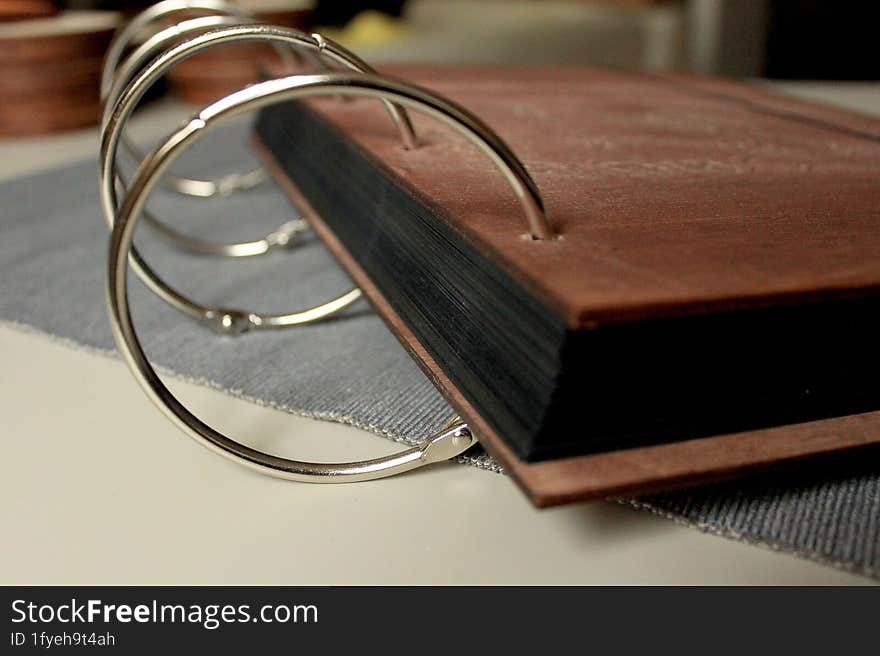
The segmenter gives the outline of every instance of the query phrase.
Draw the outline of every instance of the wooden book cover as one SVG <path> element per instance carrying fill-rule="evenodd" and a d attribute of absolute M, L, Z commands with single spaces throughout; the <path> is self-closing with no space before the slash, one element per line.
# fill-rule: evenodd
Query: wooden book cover
<path fill-rule="evenodd" d="M 880 319 L 880 120 L 772 95 L 745 84 L 679 75 L 629 75 L 591 69 L 433 68 L 388 71 L 457 100 L 483 119 L 515 150 L 537 182 L 560 240 L 541 242 L 527 238 L 524 217 L 506 185 L 484 156 L 427 118 L 415 117 L 421 147 L 404 151 L 388 116 L 370 101 L 288 104 L 263 110 L 257 128 L 262 150 L 287 191 L 416 359 L 538 506 L 591 497 L 635 494 L 732 476 L 744 471 L 880 441 L 880 389 L 874 384 L 880 356 L 874 342 Z"/>

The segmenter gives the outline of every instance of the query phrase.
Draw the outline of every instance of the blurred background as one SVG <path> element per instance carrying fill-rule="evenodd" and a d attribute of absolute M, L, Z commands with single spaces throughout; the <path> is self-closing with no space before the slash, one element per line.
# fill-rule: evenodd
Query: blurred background
<path fill-rule="evenodd" d="M 273 22 L 319 32 L 346 45 L 372 64 L 444 62 L 517 63 L 548 65 L 595 65 L 635 71 L 677 70 L 726 76 L 788 80 L 877 80 L 880 74 L 875 37 L 880 9 L 875 1 L 835 0 L 363 0 L 343 3 L 320 0 L 239 0 L 240 5 Z M 0 135 L 22 135 L 70 129 L 96 123 L 98 116 L 97 79 L 101 58 L 116 25 L 128 15 L 153 3 L 140 0 L 0 0 L 0 91 L 6 100 L 0 108 Z M 257 77 L 273 52 L 252 46 L 234 46 L 224 52 L 210 52 L 178 67 L 157 94 L 169 93 L 192 103 L 205 103 Z"/>

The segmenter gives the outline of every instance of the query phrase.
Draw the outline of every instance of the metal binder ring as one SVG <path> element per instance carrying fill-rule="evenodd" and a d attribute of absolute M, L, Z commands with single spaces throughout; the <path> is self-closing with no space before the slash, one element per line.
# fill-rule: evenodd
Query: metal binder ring
<path fill-rule="evenodd" d="M 188 35 L 223 26 L 238 25 L 251 20 L 229 15 L 215 15 L 191 19 L 165 28 L 152 35 L 136 48 L 131 53 L 122 63 L 106 61 L 113 69 L 112 84 L 101 89 L 101 101 L 104 107 L 102 127 L 106 125 L 109 112 L 113 108 L 120 93 L 143 66 L 160 51 L 166 48 L 173 42 L 179 41 Z M 217 179 L 205 180 L 170 174 L 163 180 L 163 185 L 180 194 L 203 198 L 243 191 L 256 187 L 267 179 L 267 172 L 260 167 L 247 172 L 229 174 Z M 121 139 L 122 148 L 136 161 L 143 159 L 144 153 L 124 133 Z M 283 61 L 293 63 L 297 61 L 290 50 L 278 49 Z"/>
<path fill-rule="evenodd" d="M 120 63 L 128 47 L 151 25 L 176 13 L 198 11 L 213 12 L 213 16 L 201 18 L 213 18 L 216 25 L 240 24 L 244 21 L 256 21 L 255 15 L 236 4 L 223 0 L 164 0 L 149 7 L 136 15 L 115 34 L 109 46 L 103 63 L 100 85 L 100 97 L 103 104 L 112 106 L 111 93 Z M 252 188 L 265 181 L 267 175 L 261 167 L 244 173 L 228 175 L 216 180 L 204 180 L 179 176 L 169 173 L 162 184 L 181 194 L 204 198 Z M 178 39 L 193 31 L 205 28 L 188 20 L 167 30 L 160 30 L 167 37 L 171 38 L 171 32 L 176 28 Z M 123 145 L 127 152 L 138 161 L 143 158 L 143 153 L 127 139 L 123 137 Z M 284 61 L 297 60 L 297 56 L 287 50 L 276 48 Z M 159 34 L 153 34 L 146 42 L 159 46 L 156 38 Z"/>
<path fill-rule="evenodd" d="M 345 308 L 360 297 L 360 290 L 355 288 L 328 302 L 303 311 L 285 314 L 258 313 L 235 309 L 206 306 L 195 302 L 166 283 L 142 258 L 136 248 L 131 248 L 131 267 L 149 289 L 172 306 L 196 319 L 208 322 L 215 329 L 224 333 L 237 334 L 253 329 L 263 329 L 305 324 L 320 320 Z M 537 187 L 520 161 L 491 129 L 463 108 L 417 87 L 398 82 L 400 89 L 411 90 L 422 103 L 422 111 L 435 105 L 444 109 L 433 114 L 460 131 L 487 154 L 504 173 L 524 208 L 532 235 L 540 239 L 552 237 L 553 232 L 545 216 Z M 115 112 L 103 135 L 101 197 L 105 217 L 112 228 L 118 207 L 112 165 L 120 131 L 120 112 Z M 327 74 L 323 77 L 305 75 L 279 79 L 279 84 L 293 84 L 290 80 L 299 79 L 306 81 L 323 80 L 322 86 L 338 79 L 353 87 L 341 95 L 355 95 L 370 96 L 388 101 L 393 94 L 381 91 L 368 92 L 350 81 L 361 79 L 359 75 Z M 241 101 L 249 89 L 267 90 L 265 81 L 232 94 L 210 105 L 206 110 Z M 149 79 L 149 70 L 130 86 L 117 105 L 122 108 L 137 100 L 138 84 Z M 162 74 L 162 62 L 156 61 L 150 67 L 156 76 Z M 364 74 L 363 80 L 384 80 L 380 77 Z M 175 54 L 172 50 L 162 57 L 172 62 Z M 179 56 L 188 51 L 182 44 Z M 138 215 L 146 214 L 142 208 Z"/>
<path fill-rule="evenodd" d="M 140 69 L 153 50 L 166 41 L 165 37 L 146 43 L 126 60 L 108 94 L 108 102 L 105 109 L 101 173 L 102 200 L 109 225 L 115 208 L 115 183 L 117 179 L 124 181 L 116 166 L 117 152 L 123 138 L 125 124 L 150 86 L 177 64 L 201 51 L 224 44 L 248 41 L 268 42 L 279 47 L 308 49 L 321 57 L 360 72 L 375 72 L 364 61 L 338 44 L 315 35 L 307 35 L 292 29 L 262 24 L 235 25 L 204 31 L 205 21 L 198 24 L 203 33 L 167 50 L 147 64 L 136 78 L 130 79 L 134 72 Z M 194 253 L 230 257 L 245 257 L 263 254 L 274 248 L 285 248 L 291 245 L 302 224 L 297 222 L 287 222 L 265 237 L 255 241 L 227 244 L 196 239 L 172 228 L 148 213 L 145 218 L 161 235 L 173 244 Z M 390 103 L 385 103 L 399 130 L 405 144 L 415 145 L 415 137 L 409 117 L 404 110 Z M 168 29 L 173 35 L 174 28 Z"/>
<path fill-rule="evenodd" d="M 110 113 L 115 106 L 120 95 L 136 75 L 155 55 L 186 36 L 220 27 L 238 25 L 252 20 L 228 15 L 213 15 L 188 20 L 168 27 L 154 34 L 131 52 L 121 65 L 113 63 L 115 70 L 110 88 L 101 92 L 105 110 L 102 119 L 102 129 L 106 129 Z M 165 224 L 148 213 L 146 219 L 161 237 L 165 238 L 171 245 L 193 254 L 232 257 L 244 257 L 261 255 L 275 248 L 288 248 L 294 245 L 298 234 L 308 228 L 304 220 L 291 220 L 285 222 L 272 232 L 258 240 L 228 244 L 214 242 L 192 237 Z M 215 195 L 225 196 L 231 193 L 253 188 L 268 178 L 265 169 L 260 167 L 248 172 L 231 174 L 215 180 L 201 180 L 170 175 L 163 178 L 163 184 L 169 182 L 174 191 L 197 197 L 206 198 Z M 120 140 L 121 146 L 138 162 L 146 156 L 128 139 L 123 130 Z M 297 61 L 293 55 L 296 51 L 273 43 L 283 61 L 293 64 Z"/>
<path fill-rule="evenodd" d="M 318 75 L 300 75 L 263 82 L 238 91 L 207 107 L 154 150 L 141 164 L 123 201 L 111 233 L 107 267 L 107 303 L 115 340 L 127 364 L 152 401 L 183 431 L 202 445 L 234 461 L 266 474 L 297 481 L 326 482 L 361 481 L 389 476 L 459 455 L 475 443 L 476 439 L 463 422 L 431 436 L 418 446 L 395 455 L 366 461 L 332 464 L 302 462 L 278 457 L 242 445 L 206 424 L 181 403 L 162 382 L 145 355 L 131 318 L 127 285 L 129 259 L 134 260 L 133 240 L 136 226 L 148 199 L 163 174 L 187 147 L 209 130 L 235 116 L 277 102 L 317 95 L 333 94 L 387 99 L 423 112 L 449 125 L 471 141 L 496 164 L 515 192 L 532 225 L 543 226 L 546 233 L 553 234 L 544 215 L 542 201 L 536 186 L 522 164 L 502 140 L 477 118 L 461 107 L 420 87 L 371 75 L 329 73 Z"/>
<path fill-rule="evenodd" d="M 114 35 L 103 62 L 100 89 L 100 97 L 106 108 L 112 105 L 111 93 L 119 66 L 126 49 L 145 29 L 155 22 L 179 12 L 199 10 L 213 12 L 218 15 L 186 21 L 162 31 L 161 40 L 156 33 L 144 45 L 151 53 L 174 39 L 178 39 L 190 33 L 204 30 L 213 22 L 215 26 L 240 24 L 244 22 L 257 22 L 256 16 L 242 7 L 225 0 L 164 0 L 153 5 L 138 14 Z M 204 198 L 252 188 L 266 179 L 266 172 L 261 168 L 249 172 L 231 175 L 215 180 L 203 180 L 168 174 L 162 183 L 181 194 Z M 416 141 L 410 124 L 393 113 L 393 118 L 399 125 L 405 148 L 414 148 Z M 284 62 L 291 63 L 291 56 L 295 60 L 301 59 L 298 51 L 284 48 L 275 42 L 274 47 Z M 123 146 L 138 162 L 143 156 L 135 145 L 123 137 Z M 321 56 L 325 41 L 318 35 L 312 35 L 318 44 L 316 62 L 323 63 Z M 343 52 L 353 60 L 358 59 L 340 46 L 333 44 L 336 51 Z"/>
<path fill-rule="evenodd" d="M 152 5 L 137 14 L 121 28 L 117 31 L 108 47 L 103 64 L 100 87 L 101 98 L 105 98 L 112 84 L 115 71 L 128 47 L 154 22 L 178 12 L 199 10 L 246 19 L 254 17 L 251 13 L 238 5 L 224 0 L 163 0 Z"/>

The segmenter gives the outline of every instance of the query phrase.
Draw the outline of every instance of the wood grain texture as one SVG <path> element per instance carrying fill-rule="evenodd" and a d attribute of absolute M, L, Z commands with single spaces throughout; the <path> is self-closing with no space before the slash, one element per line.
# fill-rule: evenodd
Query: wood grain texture
<path fill-rule="evenodd" d="M 576 328 L 603 322 L 757 307 L 862 294 L 880 287 L 880 120 L 775 96 L 743 85 L 684 76 L 626 75 L 592 69 L 450 68 L 390 68 L 393 73 L 438 91 L 463 104 L 491 125 L 520 155 L 542 191 L 550 218 L 563 239 L 543 243 L 524 239 L 525 220 L 503 181 L 485 157 L 423 116 L 415 121 L 424 146 L 412 151 L 402 150 L 387 117 L 368 102 L 322 104 L 322 109 L 360 145 L 455 217 L 454 225 Z"/>

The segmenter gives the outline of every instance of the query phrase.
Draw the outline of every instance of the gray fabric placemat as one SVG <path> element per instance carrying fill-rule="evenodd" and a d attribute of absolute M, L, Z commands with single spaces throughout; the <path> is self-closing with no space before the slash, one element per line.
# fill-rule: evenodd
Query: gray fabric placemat
<path fill-rule="evenodd" d="M 134 317 L 150 358 L 167 372 L 294 413 L 352 424 L 398 441 L 411 443 L 445 422 L 453 412 L 366 303 L 360 301 L 336 320 L 309 327 L 245 335 L 238 338 L 222 337 L 181 316 L 133 281 L 131 297 Z M 41 331 L 88 348 L 112 352 L 114 347 L 104 306 L 104 273 L 107 237 L 97 198 L 97 161 L 88 161 L 0 184 L 0 321 Z M 880 579 L 880 460 L 874 455 L 822 467 L 667 494 L 627 503 L 713 533 L 787 551 Z M 320 243 L 311 236 L 295 251 L 233 261 L 187 256 L 170 249 L 143 226 L 136 238 L 142 253 L 168 281 L 197 298 L 230 306 L 267 311 L 302 308 L 348 289 L 350 282 Z M 261 236 L 292 216 L 291 206 L 271 183 L 257 190 L 218 201 L 190 200 L 158 192 L 149 207 L 192 234 L 230 241 Z M 180 162 L 180 170 L 203 174 L 242 170 L 254 162 L 246 150 L 246 125 L 212 136 Z M 498 471 L 497 465 L 485 454 L 462 459 L 471 464 Z"/>

